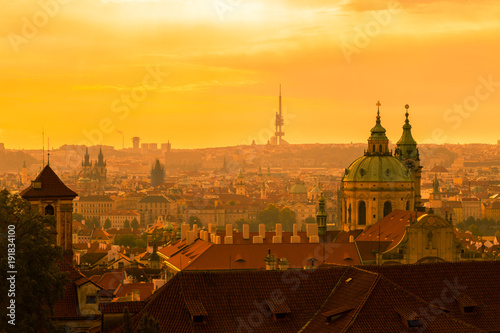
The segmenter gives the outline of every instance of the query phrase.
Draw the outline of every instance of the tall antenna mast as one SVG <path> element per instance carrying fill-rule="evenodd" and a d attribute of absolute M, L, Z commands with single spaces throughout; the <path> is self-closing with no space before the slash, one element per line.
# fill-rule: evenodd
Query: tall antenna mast
<path fill-rule="evenodd" d="M 42 127 L 42 169 L 45 165 L 44 158 L 45 157 L 44 154 L 45 154 L 44 151 L 44 130 Z"/>
<path fill-rule="evenodd" d="M 280 145 L 282 140 L 282 136 L 284 136 L 284 134 L 282 131 L 282 127 L 284 124 L 282 113 L 282 104 L 281 99 L 282 101 L 281 92 L 281 85 L 280 83 L 279 92 L 279 109 L 277 114 L 276 112 L 275 127 L 276 125 L 275 135 L 276 141 L 276 145 Z"/>

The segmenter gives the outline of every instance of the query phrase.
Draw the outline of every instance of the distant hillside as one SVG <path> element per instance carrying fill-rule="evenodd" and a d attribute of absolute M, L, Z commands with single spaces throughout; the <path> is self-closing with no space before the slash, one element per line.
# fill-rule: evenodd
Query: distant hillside
<path fill-rule="evenodd" d="M 29 168 L 31 164 L 42 163 L 30 155 L 22 151 L 12 151 L 4 150 L 0 152 L 0 173 L 16 172 L 20 172 L 22 168 L 24 162 L 26 162 L 27 167 Z"/>

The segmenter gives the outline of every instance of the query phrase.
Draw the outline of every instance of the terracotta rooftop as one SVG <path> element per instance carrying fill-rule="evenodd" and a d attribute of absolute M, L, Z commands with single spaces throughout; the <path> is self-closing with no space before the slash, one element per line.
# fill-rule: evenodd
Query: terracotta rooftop
<path fill-rule="evenodd" d="M 500 272 L 500 261 L 485 262 L 467 262 L 388 266 L 370 266 L 368 270 L 350 266 L 338 266 L 310 270 L 286 271 L 180 272 L 151 296 L 142 310 L 132 317 L 134 327 L 146 312 L 158 321 L 162 332 L 336 332 L 359 333 L 375 332 L 394 333 L 420 331 L 439 333 L 447 332 L 454 333 L 495 332 L 500 331 L 500 281 L 497 277 Z M 464 313 L 460 307 L 473 307 L 473 312 Z M 420 326 L 415 328 L 407 328 L 414 323 Z M 117 327 L 111 332 L 118 332 L 122 327 Z M 194 322 L 194 316 L 198 316 L 199 323 Z"/>
<path fill-rule="evenodd" d="M 154 289 L 154 284 L 152 283 L 137 282 L 133 283 L 125 284 L 120 284 L 116 289 L 114 293 L 115 297 L 124 297 L 128 295 L 126 294 L 131 294 L 133 290 L 139 290 L 140 300 L 141 301 L 143 301 L 149 297 L 152 293 Z"/>
<path fill-rule="evenodd" d="M 386 247 L 386 251 L 394 247 L 402 240 L 406 232 L 406 227 L 410 225 L 410 222 L 416 221 L 415 214 L 419 217 L 425 213 L 400 210 L 394 210 L 378 222 L 364 230 L 356 239 L 356 241 L 385 241 L 391 242 L 389 246 Z"/>
<path fill-rule="evenodd" d="M 27 200 L 31 199 L 44 198 L 64 198 L 71 199 L 75 198 L 78 194 L 67 187 L 60 179 L 50 167 L 48 164 L 44 168 L 28 188 L 24 189 L 20 194 L 20 196 Z M 41 184 L 40 188 L 35 188 L 34 185 L 38 183 Z"/>

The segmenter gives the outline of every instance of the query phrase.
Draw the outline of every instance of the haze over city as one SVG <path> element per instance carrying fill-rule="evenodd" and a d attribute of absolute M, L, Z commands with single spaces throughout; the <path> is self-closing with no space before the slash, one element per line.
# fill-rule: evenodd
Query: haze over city
<path fill-rule="evenodd" d="M 500 100 L 500 70 L 497 66 L 500 4 L 494 0 L 471 1 L 347 1 L 230 1 L 215 0 L 197 1 L 166 0 L 156 1 L 63 1 L 42 3 L 31 0 L 2 3 L 0 52 L 2 121 L 0 125 L 0 141 L 13 148 L 40 149 L 42 128 L 53 146 L 82 143 L 92 137 L 95 144 L 112 145 L 121 149 L 124 136 L 126 148 L 131 146 L 130 138 L 137 135 L 149 142 L 166 142 L 169 138 L 179 148 L 226 146 L 251 143 L 252 138 L 264 145 L 274 131 L 273 123 L 280 83 L 282 87 L 286 140 L 291 143 L 366 142 L 366 128 L 372 124 L 377 100 L 382 102 L 381 114 L 388 132 L 399 133 L 404 116 L 404 105 L 409 103 L 415 137 L 422 143 L 495 143 L 499 138 L 495 121 Z"/>

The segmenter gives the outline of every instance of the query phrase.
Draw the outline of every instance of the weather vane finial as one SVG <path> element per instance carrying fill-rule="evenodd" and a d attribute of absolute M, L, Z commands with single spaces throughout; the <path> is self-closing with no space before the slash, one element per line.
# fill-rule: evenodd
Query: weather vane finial
<path fill-rule="evenodd" d="M 409 106 L 407 103 L 405 106 L 406 112 L 405 114 L 406 118 L 406 122 L 410 121 L 408 120 L 409 112 L 408 113 Z"/>

